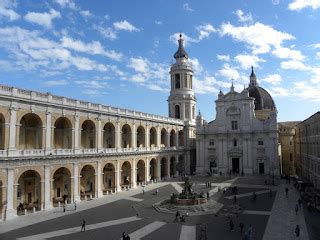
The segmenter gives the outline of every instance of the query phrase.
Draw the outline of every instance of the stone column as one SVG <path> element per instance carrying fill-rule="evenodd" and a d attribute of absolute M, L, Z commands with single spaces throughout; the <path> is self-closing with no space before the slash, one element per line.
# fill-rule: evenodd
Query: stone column
<path fill-rule="evenodd" d="M 79 116 L 77 115 L 75 115 L 74 133 L 74 150 L 75 152 L 79 152 L 80 151 L 80 147 L 79 145 L 81 134 L 80 135 L 79 120 Z"/>
<path fill-rule="evenodd" d="M 185 118 L 185 103 L 181 103 L 181 107 L 180 116 L 181 118 L 180 119 L 184 120 Z"/>
<path fill-rule="evenodd" d="M 116 192 L 121 192 L 121 175 L 120 162 L 118 161 L 116 162 L 115 175 L 115 180 L 116 180 L 115 184 L 115 188 Z"/>
<path fill-rule="evenodd" d="M 14 151 L 16 148 L 16 142 L 17 138 L 16 133 L 16 120 L 17 122 L 16 115 L 16 108 L 12 107 L 10 107 L 10 119 L 9 136 L 9 151 Z"/>
<path fill-rule="evenodd" d="M 136 160 L 134 159 L 132 160 L 131 173 L 131 184 L 132 188 L 136 188 L 137 187 L 136 176 L 137 178 L 137 173 Z"/>
<path fill-rule="evenodd" d="M 116 122 L 115 131 L 115 148 L 121 148 L 121 135 L 120 122 L 118 121 Z"/>
<path fill-rule="evenodd" d="M 170 147 L 170 133 L 168 130 L 167 135 L 167 142 L 166 147 Z"/>
<path fill-rule="evenodd" d="M 145 141 L 145 143 L 146 147 L 150 147 L 150 128 L 147 124 L 146 128 Z"/>
<path fill-rule="evenodd" d="M 103 196 L 102 185 L 103 178 L 102 180 L 102 178 L 103 174 L 101 168 L 101 164 L 98 160 L 97 165 L 97 186 L 96 197 L 98 198 Z"/>
<path fill-rule="evenodd" d="M 170 175 L 170 156 L 167 156 L 167 178 L 168 178 L 172 177 Z"/>
<path fill-rule="evenodd" d="M 175 136 L 175 146 L 178 147 L 179 145 L 179 132 L 177 129 Z"/>
<path fill-rule="evenodd" d="M 45 148 L 44 146 L 46 153 L 50 153 L 51 149 L 51 138 L 52 138 L 51 134 L 52 130 L 51 123 L 51 112 L 47 111 L 46 114 L 46 121 L 45 138 Z"/>
<path fill-rule="evenodd" d="M 157 174 L 157 175 L 156 178 L 157 176 L 157 181 L 160 181 L 161 179 L 161 158 L 159 159 L 160 158 L 156 158 L 156 164 L 157 168 L 156 166 Z"/>
<path fill-rule="evenodd" d="M 146 174 L 146 178 L 145 176 L 146 182 L 148 182 L 150 181 L 150 159 L 148 158 L 146 158 L 146 172 L 145 170 Z"/>
<path fill-rule="evenodd" d="M 6 212 L 4 213 L 6 219 L 10 219 L 16 216 L 16 211 L 14 208 L 14 169 L 12 168 L 8 168 L 7 171 L 7 205 L 5 210 Z"/>
<path fill-rule="evenodd" d="M 160 126 L 158 126 L 156 127 L 157 133 L 157 145 L 155 146 L 160 147 L 161 147 L 161 130 Z"/>
<path fill-rule="evenodd" d="M 135 123 L 133 123 L 131 131 L 131 147 L 133 148 L 140 147 L 138 146 L 137 145 L 137 134 L 136 127 Z"/>
<path fill-rule="evenodd" d="M 79 167 L 77 163 L 74 163 L 73 166 L 73 200 L 76 201 L 80 201 L 79 188 Z"/>
<path fill-rule="evenodd" d="M 103 148 L 102 147 L 102 133 L 101 124 L 101 120 L 99 117 L 97 120 L 97 149 L 99 153 L 99 149 Z"/>
<path fill-rule="evenodd" d="M 44 167 L 44 209 L 47 210 L 52 208 L 52 199 L 50 195 L 51 195 L 51 189 L 50 172 L 50 166 L 46 165 Z"/>

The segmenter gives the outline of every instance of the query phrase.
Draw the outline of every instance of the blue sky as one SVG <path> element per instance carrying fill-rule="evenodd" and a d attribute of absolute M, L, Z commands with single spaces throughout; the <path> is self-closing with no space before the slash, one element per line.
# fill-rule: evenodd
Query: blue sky
<path fill-rule="evenodd" d="M 0 0 L 0 83 L 98 103 L 167 116 L 167 100 L 169 93 L 169 68 L 173 60 L 173 55 L 177 48 L 177 36 L 181 32 L 184 37 L 187 51 L 195 71 L 194 87 L 198 101 L 197 106 L 208 121 L 215 117 L 215 102 L 220 87 L 224 93 L 229 91 L 232 77 L 238 92 L 248 85 L 251 65 L 255 67 L 258 83 L 270 92 L 276 103 L 279 121 L 302 120 L 319 110 L 320 94 L 320 39 L 318 29 L 320 25 L 320 0 L 250 0 L 236 1 L 217 0 L 187 1 L 151 0 L 84 1 L 63 0 L 41 1 L 22 0 L 18 1 Z"/>

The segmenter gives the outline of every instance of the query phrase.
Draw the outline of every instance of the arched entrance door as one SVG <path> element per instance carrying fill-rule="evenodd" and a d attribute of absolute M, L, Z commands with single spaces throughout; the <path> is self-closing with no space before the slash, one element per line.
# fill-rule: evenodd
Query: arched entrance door
<path fill-rule="evenodd" d="M 91 148 L 91 149 L 96 147 L 96 131 L 95 124 L 90 120 L 85 120 L 82 125 L 81 130 L 81 144 L 82 148 L 87 149 Z"/>
<path fill-rule="evenodd" d="M 132 181 L 131 174 L 131 164 L 127 161 L 123 163 L 121 167 L 121 186 L 125 188 L 129 188 L 130 187 L 132 182 L 130 181 Z"/>
<path fill-rule="evenodd" d="M 166 158 L 162 158 L 161 161 L 161 179 L 163 179 L 167 177 L 168 176 L 167 169 L 167 160 Z"/>
<path fill-rule="evenodd" d="M 4 114 L 0 114 L 0 150 L 4 150 L 5 146 L 5 119 L 3 115 Z"/>
<path fill-rule="evenodd" d="M 145 164 L 143 160 L 139 160 L 137 164 L 137 182 L 140 183 L 144 183 L 146 181 L 145 176 Z"/>
<path fill-rule="evenodd" d="M 184 146 L 184 134 L 183 130 L 180 130 L 178 134 L 179 134 L 179 138 L 178 136 L 179 142 L 179 146 Z"/>
<path fill-rule="evenodd" d="M 122 148 L 130 148 L 131 146 L 131 129 L 129 125 L 127 124 L 125 124 L 122 128 L 121 140 L 122 142 Z"/>
<path fill-rule="evenodd" d="M 80 183 L 80 191 L 81 199 L 83 200 L 89 197 L 95 197 L 95 169 L 90 165 L 85 165 L 82 169 L 80 174 L 81 178 Z"/>
<path fill-rule="evenodd" d="M 111 163 L 107 163 L 104 168 L 103 171 L 104 180 L 103 182 L 104 189 L 103 191 L 105 195 L 108 192 L 114 192 L 115 190 L 115 169 L 113 164 Z"/>
<path fill-rule="evenodd" d="M 139 126 L 137 130 L 137 147 L 145 147 L 145 129 L 141 126 Z"/>
<path fill-rule="evenodd" d="M 170 148 L 172 146 L 176 146 L 175 135 L 175 131 L 173 130 L 171 130 L 170 135 Z"/>
<path fill-rule="evenodd" d="M 66 168 L 62 167 L 58 169 L 54 172 L 53 179 L 53 194 L 52 192 L 53 198 L 53 206 L 57 206 L 59 202 L 63 204 L 63 203 L 68 202 L 66 203 L 71 203 L 71 174 L 69 170 Z"/>
<path fill-rule="evenodd" d="M 17 195 L 17 209 L 21 209 L 19 210 L 27 209 L 27 211 L 32 212 L 35 207 L 36 212 L 41 210 L 41 205 L 42 201 L 41 196 L 41 178 L 38 172 L 37 172 L 33 170 L 28 170 L 21 174 L 21 175 L 18 180 Z M 18 215 L 19 214 L 23 213 L 23 211 L 18 211 Z M 22 209 L 21 208 L 18 207 L 22 207 Z"/>
<path fill-rule="evenodd" d="M 54 148 L 57 149 L 72 149 L 72 125 L 69 119 L 65 117 L 60 117 L 55 121 L 54 128 Z"/>
<path fill-rule="evenodd" d="M 156 180 L 156 172 L 157 174 L 156 169 L 157 171 L 156 166 L 156 159 L 152 158 L 154 159 L 151 159 L 150 164 L 150 168 L 149 172 L 150 176 L 150 180 L 154 180 L 152 181 Z"/>
<path fill-rule="evenodd" d="M 21 118 L 20 122 L 19 143 L 19 149 L 41 149 L 42 147 L 42 122 L 39 116 L 33 113 L 28 113 Z"/>
<path fill-rule="evenodd" d="M 113 124 L 109 122 L 110 123 L 106 123 L 104 127 L 103 143 L 103 147 L 106 148 L 115 148 L 115 128 Z"/>

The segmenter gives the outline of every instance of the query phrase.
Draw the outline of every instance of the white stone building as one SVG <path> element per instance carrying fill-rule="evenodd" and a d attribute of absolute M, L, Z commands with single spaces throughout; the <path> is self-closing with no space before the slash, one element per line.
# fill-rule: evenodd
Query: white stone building
<path fill-rule="evenodd" d="M 220 90 L 216 104 L 216 119 L 208 123 L 205 122 L 200 113 L 197 117 L 197 137 L 196 142 L 197 164 L 197 173 L 202 174 L 221 174 L 231 173 L 240 174 L 268 174 L 272 176 L 279 174 L 278 144 L 277 123 L 277 111 L 273 100 L 269 93 L 257 84 L 256 77 L 252 68 L 249 87 L 240 93 L 236 92 L 232 84 L 230 92 L 223 94 Z"/>

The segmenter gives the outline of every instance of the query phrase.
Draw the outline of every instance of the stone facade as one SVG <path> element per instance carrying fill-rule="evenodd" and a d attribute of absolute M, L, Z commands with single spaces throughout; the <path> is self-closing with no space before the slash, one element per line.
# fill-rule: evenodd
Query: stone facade
<path fill-rule="evenodd" d="M 315 188 L 320 190 L 320 112 L 317 112 L 308 118 L 297 125 L 296 126 L 296 133 L 294 142 L 296 146 L 296 157 L 297 161 L 296 166 L 297 170 L 297 174 L 313 184 Z"/>
<path fill-rule="evenodd" d="M 279 157 L 281 164 L 281 174 L 288 175 L 295 175 L 296 173 L 296 155 L 294 139 L 296 132 L 295 125 L 296 125 L 300 122 L 280 122 L 279 124 L 278 122 L 279 140 Z"/>
<path fill-rule="evenodd" d="M 200 113 L 197 117 L 197 135 L 196 142 L 197 164 L 197 173 L 202 174 L 224 174 L 232 172 L 236 174 L 265 174 L 271 177 L 278 176 L 279 172 L 278 145 L 277 120 L 277 112 L 274 105 L 269 108 L 263 108 L 263 101 L 267 99 L 270 103 L 274 102 L 266 97 L 272 97 L 267 95 L 257 103 L 257 99 L 250 96 L 250 85 L 248 89 L 244 89 L 241 93 L 236 92 L 232 84 L 230 91 L 226 94 L 220 92 L 216 101 L 216 119 L 208 123 L 205 122 Z M 253 70 L 250 79 L 250 84 L 256 86 L 257 85 Z M 260 109 L 256 109 L 258 105 Z"/>

